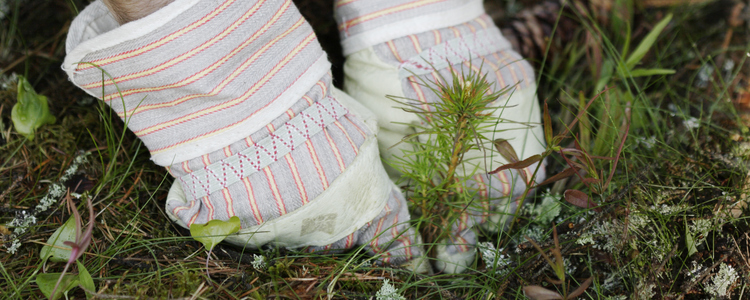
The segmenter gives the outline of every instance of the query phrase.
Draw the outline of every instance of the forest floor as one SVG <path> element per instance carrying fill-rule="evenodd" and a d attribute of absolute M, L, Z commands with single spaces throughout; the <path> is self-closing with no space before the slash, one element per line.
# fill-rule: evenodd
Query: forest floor
<path fill-rule="evenodd" d="M 113 299 L 178 298 L 201 299 L 400 299 L 520 299 L 541 292 L 541 288 L 564 295 L 584 284 L 583 299 L 750 299 L 750 225 L 747 207 L 750 177 L 750 3 L 737 0 L 693 1 L 691 5 L 652 0 L 486 1 L 486 9 L 521 54 L 532 62 L 538 75 L 538 98 L 549 105 L 553 131 L 562 133 L 578 114 L 582 116 L 562 144 L 568 148 L 576 145 L 595 158 L 588 176 L 599 178 L 595 183 L 572 176 L 541 187 L 522 207 L 511 230 L 500 234 L 483 233 L 481 240 L 495 249 L 481 248 L 470 270 L 461 274 L 420 275 L 392 266 L 378 266 L 358 249 L 334 255 L 311 254 L 276 248 L 249 250 L 220 244 L 208 258 L 203 244 L 190 238 L 190 232 L 167 220 L 163 205 L 173 178 L 149 160 L 149 152 L 109 109 L 71 84 L 60 67 L 65 54 L 65 37 L 72 18 L 88 3 L 81 0 L 0 0 L 0 238 L 0 299 L 42 299 L 40 275 L 62 271 L 64 263 L 41 260 L 41 253 L 49 238 L 72 215 L 59 188 L 91 198 L 96 216 L 91 244 L 79 261 L 90 273 L 95 287 L 87 293 L 73 284 L 67 296 Z M 38 128 L 33 141 L 15 131 L 10 112 L 17 100 L 17 76 L 25 76 L 37 92 L 48 97 L 49 109 L 57 122 Z M 334 84 L 341 86 L 343 58 L 330 0 L 298 0 L 294 1 L 313 26 L 334 67 Z M 566 201 L 563 193 L 570 189 L 582 190 L 598 207 L 584 210 Z M 547 174 L 556 175 L 570 165 L 570 158 L 555 154 L 547 160 Z M 526 237 L 536 241 L 545 252 L 563 261 L 563 280 Z M 668 16 L 672 18 L 658 35 L 648 35 Z M 23 227 L 11 221 L 33 215 Z M 38 209 L 41 201 L 53 201 L 47 210 Z M 85 201 L 76 200 L 80 211 L 86 211 Z"/>

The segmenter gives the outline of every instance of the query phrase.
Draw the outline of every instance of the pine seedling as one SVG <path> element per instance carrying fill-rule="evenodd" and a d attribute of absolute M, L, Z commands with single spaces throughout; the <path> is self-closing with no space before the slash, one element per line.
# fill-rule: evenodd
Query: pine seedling
<path fill-rule="evenodd" d="M 510 90 L 493 91 L 493 87 L 481 73 L 459 74 L 454 70 L 449 81 L 441 75 L 436 82 L 422 82 L 423 86 L 440 96 L 440 101 L 427 104 L 410 99 L 392 97 L 406 111 L 420 116 L 421 124 L 417 126 L 415 134 L 408 136 L 402 141 L 413 146 L 408 150 L 404 150 L 404 155 L 392 162 L 393 166 L 402 172 L 402 180 L 405 185 L 404 189 L 409 199 L 413 216 L 420 217 L 419 231 L 428 245 L 438 243 L 446 239 L 450 230 L 467 214 L 470 207 L 481 207 L 488 210 L 489 199 L 478 199 L 479 188 L 472 178 L 481 169 L 466 155 L 470 151 L 483 151 L 486 160 L 492 158 L 492 142 L 489 138 L 496 124 L 503 121 L 496 118 L 493 113 L 499 107 L 492 103 Z"/>

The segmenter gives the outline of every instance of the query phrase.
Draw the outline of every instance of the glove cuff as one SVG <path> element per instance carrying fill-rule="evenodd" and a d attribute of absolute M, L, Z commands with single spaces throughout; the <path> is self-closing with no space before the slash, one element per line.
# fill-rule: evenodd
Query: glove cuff
<path fill-rule="evenodd" d="M 465 23 L 478 17 L 485 13 L 482 0 L 399 0 L 395 1 L 365 0 L 356 1 L 346 0 L 337 0 L 335 4 L 335 17 L 341 37 L 344 55 L 348 55 L 363 49 L 404 36 Z"/>
<path fill-rule="evenodd" d="M 182 162 L 224 148 L 257 132 L 287 111 L 327 74 L 330 65 L 311 28 L 290 1 L 246 1 L 238 0 L 208 1 L 186 0 L 175 2 L 144 18 L 119 26 L 101 1 L 96 1 L 84 9 L 71 26 L 66 45 L 68 53 L 62 66 L 72 82 L 90 94 L 105 101 L 149 149 L 156 164 L 164 166 Z"/>

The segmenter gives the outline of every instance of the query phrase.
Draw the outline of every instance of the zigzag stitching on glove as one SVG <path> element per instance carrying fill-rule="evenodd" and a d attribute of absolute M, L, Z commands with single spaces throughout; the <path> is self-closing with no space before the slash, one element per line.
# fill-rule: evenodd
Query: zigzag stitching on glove
<path fill-rule="evenodd" d="M 314 104 L 303 111 L 253 146 L 227 158 L 180 177 L 179 179 L 183 184 L 183 188 L 196 199 L 225 188 L 262 169 L 292 151 L 300 144 L 346 114 L 348 110 L 335 100 L 329 96 Z M 227 165 L 231 171 L 227 173 Z M 238 164 L 237 170 L 233 165 Z M 304 132 L 298 128 L 304 128 Z"/>

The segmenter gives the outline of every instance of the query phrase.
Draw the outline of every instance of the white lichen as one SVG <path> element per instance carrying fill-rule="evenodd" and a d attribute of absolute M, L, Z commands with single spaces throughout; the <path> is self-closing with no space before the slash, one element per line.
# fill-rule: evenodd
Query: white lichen
<path fill-rule="evenodd" d="M 648 280 L 645 278 L 641 278 L 635 288 L 635 292 L 637 295 L 637 299 L 653 299 L 653 298 L 655 294 L 655 290 L 654 292 L 655 285 L 652 281 Z"/>
<path fill-rule="evenodd" d="M 40 201 L 36 208 L 41 211 L 45 211 L 49 209 L 53 205 L 57 203 L 57 199 L 60 199 L 64 194 L 66 190 L 62 184 L 56 183 L 51 185 L 47 193 Z"/>
<path fill-rule="evenodd" d="M 24 230 L 28 227 L 36 223 L 36 217 L 26 211 L 21 211 L 20 214 L 9 223 L 8 224 L 9 227 L 15 227 L 13 232 L 17 232 L 20 230 Z"/>
<path fill-rule="evenodd" d="M 604 250 L 610 253 L 616 253 L 621 250 L 622 250 L 621 243 L 625 238 L 620 236 L 623 234 L 623 228 L 622 223 L 618 220 L 612 220 L 608 222 L 602 222 L 592 226 L 590 239 L 594 239 L 593 247 L 597 249 Z"/>
<path fill-rule="evenodd" d="M 502 253 L 503 249 L 498 250 L 492 243 L 488 242 L 481 242 L 477 244 L 477 250 L 480 254 L 485 264 L 488 269 L 495 269 L 495 275 L 505 275 L 511 270 L 502 267 L 508 265 L 512 262 L 510 256 Z"/>
<path fill-rule="evenodd" d="M 265 270 L 267 266 L 266 260 L 265 256 L 261 255 L 253 254 L 253 260 L 251 263 L 252 266 L 255 270 L 260 271 Z"/>
<path fill-rule="evenodd" d="M 576 240 L 576 244 L 582 245 L 593 244 L 591 245 L 595 244 L 594 236 L 592 232 L 585 232 Z"/>
<path fill-rule="evenodd" d="M 678 110 L 676 105 L 674 103 L 670 103 L 667 105 L 667 109 L 671 112 L 670 113 L 671 116 L 675 116 L 675 114 Z"/>
<path fill-rule="evenodd" d="M 712 75 L 714 71 L 714 67 L 710 64 L 705 64 L 700 67 L 698 74 L 698 77 L 695 83 L 697 87 L 703 88 L 707 87 L 709 82 L 713 80 Z"/>
<path fill-rule="evenodd" d="M 17 82 L 18 78 L 16 73 L 12 73 L 9 75 L 4 74 L 0 75 L 0 90 L 7 90 L 13 88 L 17 85 Z M 3 8 L 2 5 L 5 1 L 4 0 L 0 0 L 0 21 L 2 18 L 2 12 Z"/>
<path fill-rule="evenodd" d="M 686 277 L 691 279 L 689 280 L 693 281 L 691 280 L 696 280 L 698 275 L 705 269 L 703 265 L 700 264 L 696 261 L 692 261 L 692 265 L 690 270 L 686 273 Z"/>
<path fill-rule="evenodd" d="M 656 136 L 650 136 L 649 138 L 639 137 L 635 138 L 638 142 L 638 144 L 646 148 L 647 149 L 652 149 L 653 147 L 656 143 Z"/>
<path fill-rule="evenodd" d="M 0 0 L 0 20 L 3 20 L 7 14 L 10 10 L 9 3 L 8 5 L 8 0 Z"/>
<path fill-rule="evenodd" d="M 564 271 L 565 269 L 565 274 L 574 274 L 577 269 L 577 264 L 573 263 L 571 259 L 564 259 L 563 261 Z"/>
<path fill-rule="evenodd" d="M 531 213 L 534 222 L 543 225 L 550 225 L 553 220 L 560 214 L 561 210 L 561 206 L 558 199 L 560 199 L 560 195 L 552 194 L 545 192 L 542 196 L 542 200 L 535 206 Z"/>
<path fill-rule="evenodd" d="M 7 249 L 9 253 L 14 254 L 15 254 L 21 245 L 20 241 L 16 239 L 12 241 L 10 246 Z"/>
<path fill-rule="evenodd" d="M 726 296 L 729 288 L 733 283 L 739 279 L 736 270 L 730 266 L 723 263 L 721 263 L 718 273 L 712 278 L 712 282 L 706 286 L 704 288 L 707 292 L 715 297 L 721 297 Z"/>
<path fill-rule="evenodd" d="M 527 242 L 526 236 L 531 239 L 538 242 L 543 241 L 547 239 L 547 234 L 543 229 L 538 226 L 532 226 L 524 228 L 521 234 L 516 234 L 511 240 L 512 244 L 517 245 L 522 244 Z M 521 250 L 519 248 L 517 251 Z"/>
<path fill-rule="evenodd" d="M 646 248 L 650 254 L 650 258 L 655 261 L 662 261 L 668 254 L 671 250 L 673 246 L 668 240 L 664 239 L 654 238 L 645 241 Z"/>
<path fill-rule="evenodd" d="M 687 227 L 691 235 L 695 237 L 695 246 L 699 245 L 705 241 L 709 232 L 712 230 L 713 224 L 711 220 L 705 219 L 699 219 L 692 222 L 693 223 Z"/>
<path fill-rule="evenodd" d="M 616 271 L 611 273 L 605 278 L 603 283 L 602 283 L 601 287 L 603 291 L 607 291 L 616 290 L 622 287 L 622 283 L 623 281 L 621 272 Z"/>
<path fill-rule="evenodd" d="M 727 59 L 724 64 L 723 66 L 723 70 L 725 74 L 730 75 L 733 70 L 735 66 L 735 62 L 731 59 Z"/>
<path fill-rule="evenodd" d="M 405 298 L 401 295 L 397 291 L 394 286 L 389 283 L 389 279 L 384 279 L 383 284 L 380 289 L 376 294 L 376 300 L 405 300 Z"/>
<path fill-rule="evenodd" d="M 700 120 L 694 117 L 688 117 L 688 118 L 683 120 L 682 122 L 685 127 L 689 129 L 695 129 L 699 127 L 700 127 Z"/>
<path fill-rule="evenodd" d="M 77 172 L 81 164 L 87 162 L 87 158 L 90 153 L 82 153 L 76 157 L 60 178 L 58 182 L 52 184 L 45 195 L 33 210 L 29 211 L 22 211 L 6 225 L 14 228 L 11 238 L 11 243 L 7 249 L 10 254 L 15 254 L 21 244 L 18 238 L 25 233 L 32 226 L 36 224 L 37 220 L 36 215 L 46 211 L 56 204 L 58 200 L 64 196 L 66 192 L 64 184 L 67 181 Z"/>
<path fill-rule="evenodd" d="M 629 230 L 633 231 L 637 231 L 644 228 L 653 221 L 649 219 L 649 216 L 640 212 L 636 212 L 629 215 Z"/>
<path fill-rule="evenodd" d="M 627 230 L 626 230 L 624 221 L 616 219 L 606 221 L 601 221 L 592 225 L 589 229 L 582 233 L 575 243 L 581 245 L 592 245 L 593 248 L 604 250 L 610 253 L 615 254 L 632 249 L 638 249 L 637 240 L 631 237 L 634 235 L 641 235 L 645 228 L 652 222 L 649 218 L 647 214 L 636 211 L 631 213 L 627 222 Z"/>
<path fill-rule="evenodd" d="M 661 205 L 654 205 L 650 206 L 650 209 L 662 215 L 669 216 L 670 216 L 678 212 L 681 212 L 684 208 L 684 207 L 677 205 L 670 206 L 670 205 L 663 204 Z M 663 196 L 657 198 L 657 200 L 659 200 L 668 195 L 661 195 Z"/>

